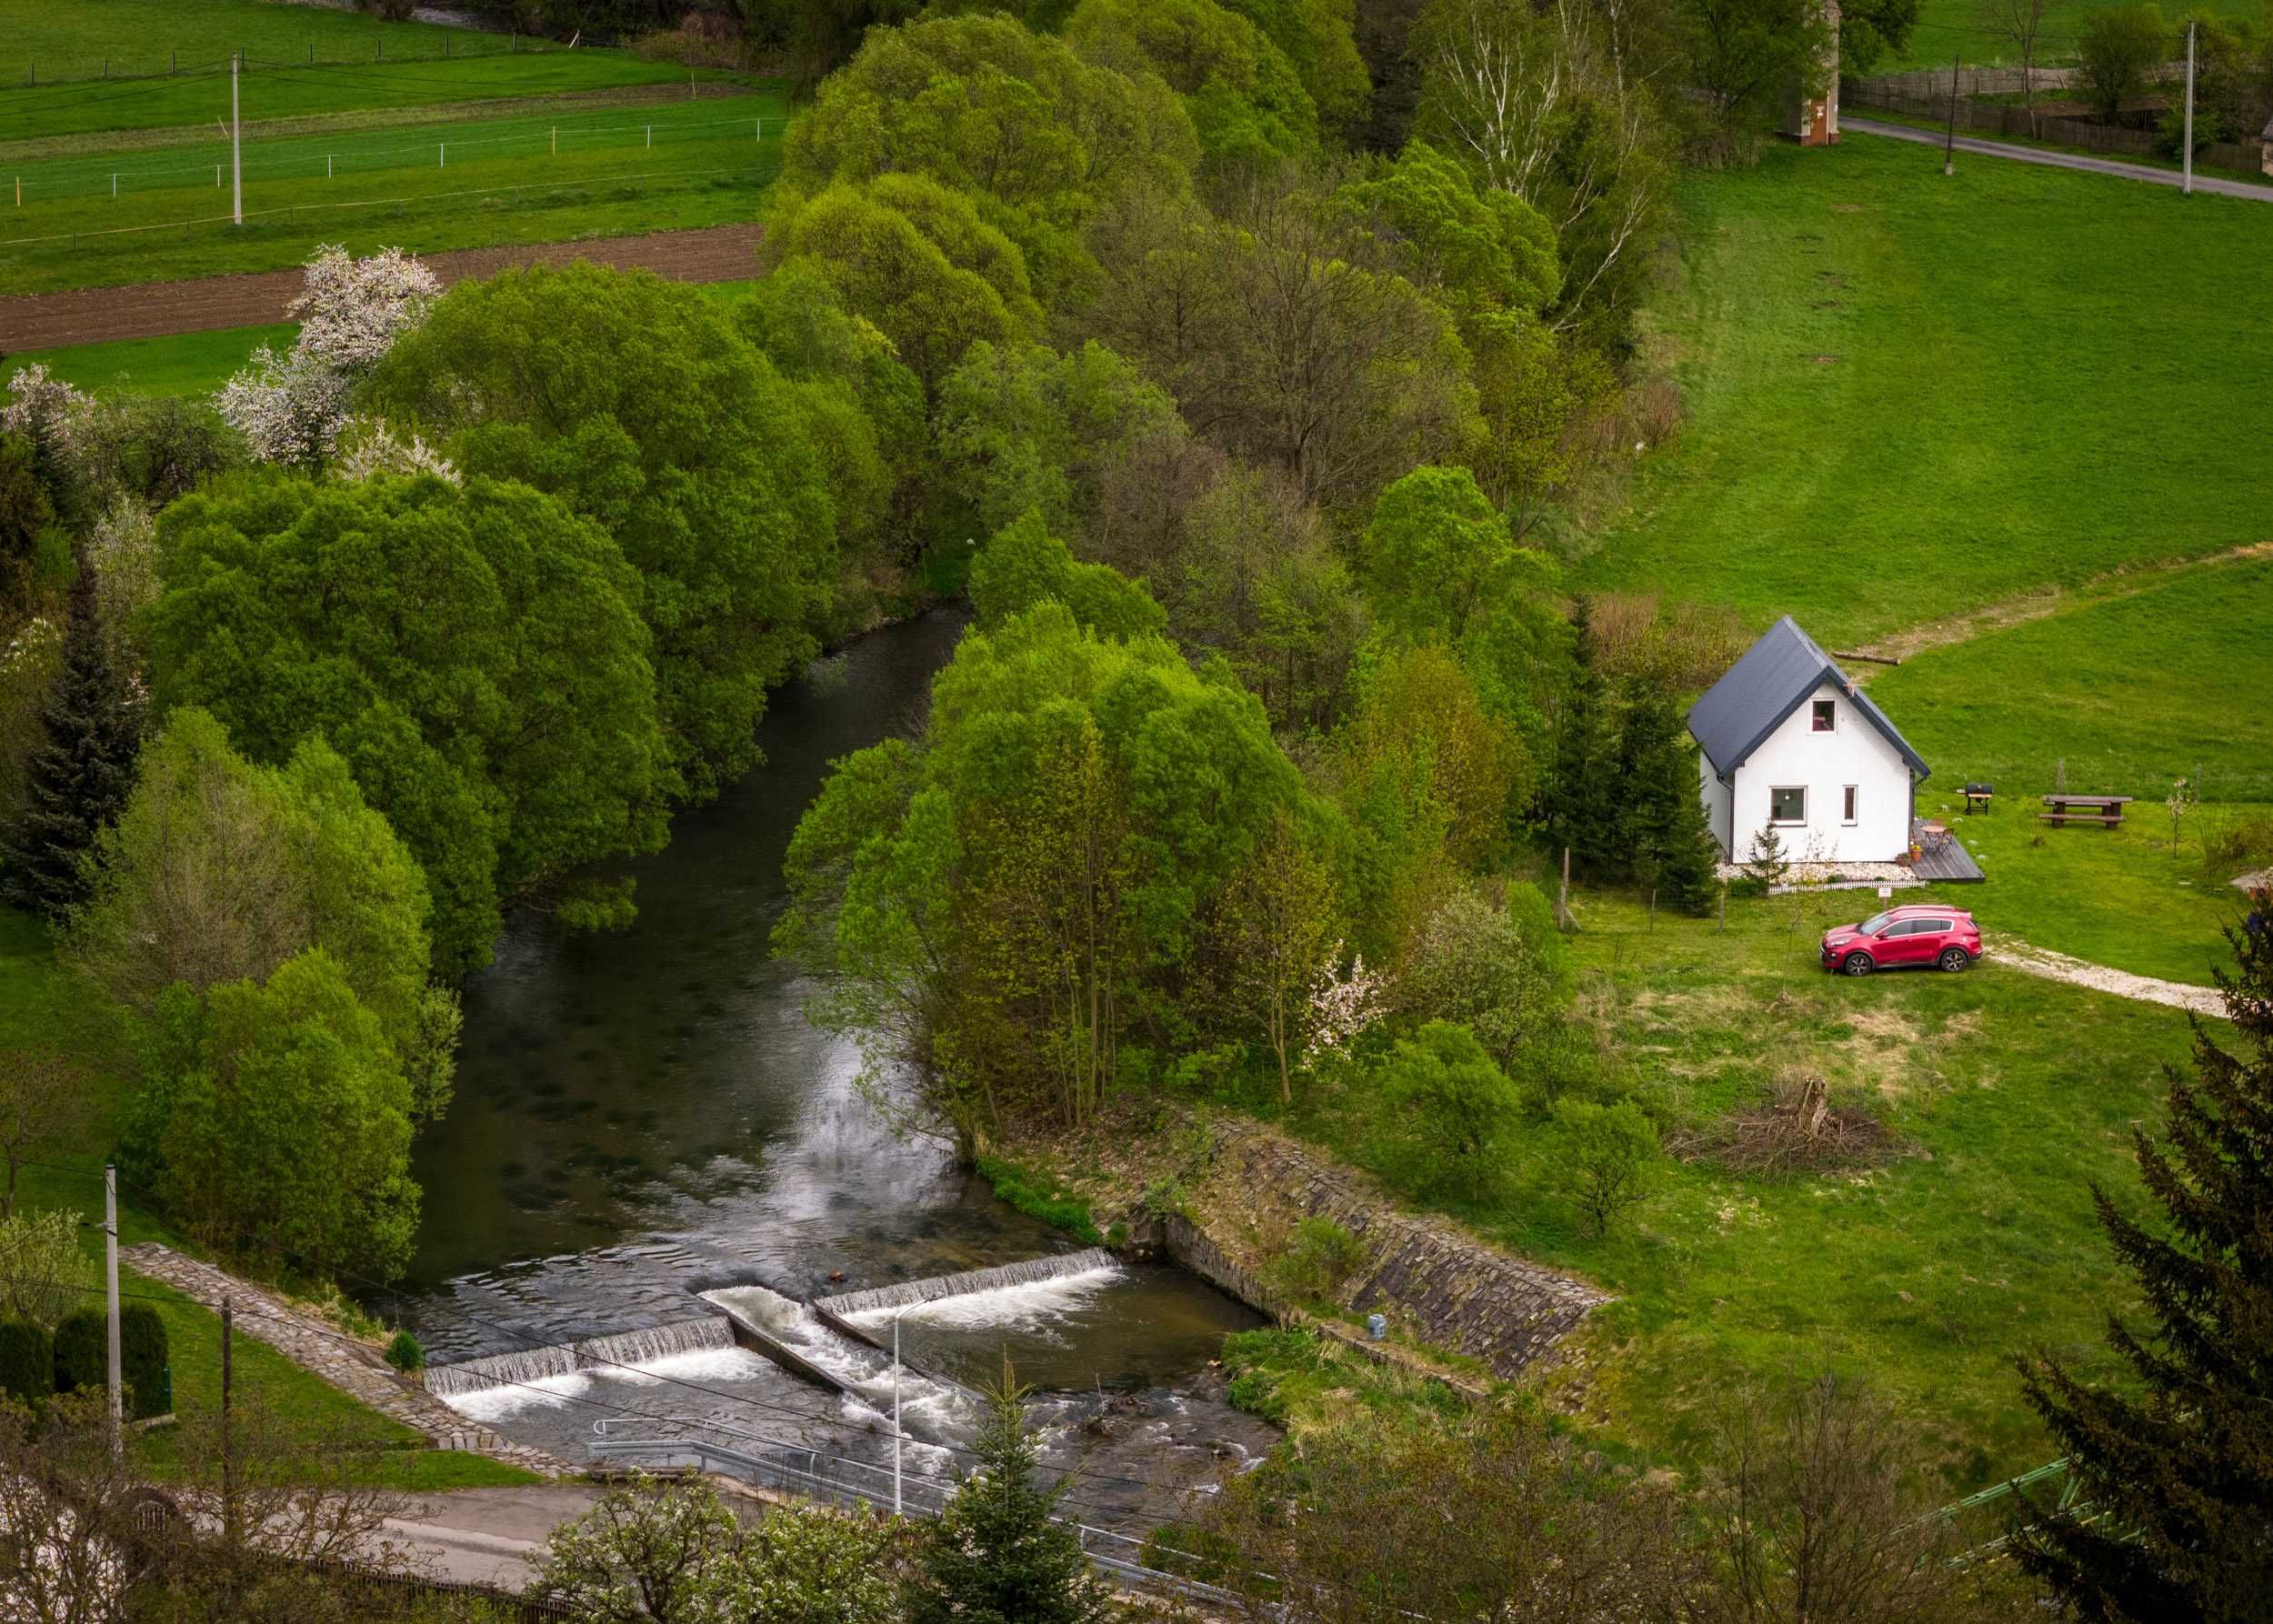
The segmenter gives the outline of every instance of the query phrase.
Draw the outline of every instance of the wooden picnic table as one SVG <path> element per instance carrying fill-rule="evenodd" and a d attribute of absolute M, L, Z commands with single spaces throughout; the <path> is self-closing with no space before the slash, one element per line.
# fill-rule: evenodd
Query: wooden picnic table
<path fill-rule="evenodd" d="M 2088 823 L 2111 828 L 2124 822 L 2123 808 L 2136 798 L 2127 796 L 2094 796 L 2061 792 L 2043 796 L 2042 800 L 2051 810 L 2038 814 L 2039 818 L 2059 827 L 2070 822 Z"/>

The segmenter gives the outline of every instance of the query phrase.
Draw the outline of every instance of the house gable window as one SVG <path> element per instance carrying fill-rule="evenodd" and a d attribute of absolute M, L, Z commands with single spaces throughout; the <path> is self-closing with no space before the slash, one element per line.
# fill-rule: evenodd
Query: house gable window
<path fill-rule="evenodd" d="M 1843 824 L 1850 827 L 1858 824 L 1858 786 L 1847 785 L 1843 789 Z"/>
<path fill-rule="evenodd" d="M 1819 699 L 1813 702 L 1811 730 L 1817 733 L 1827 733 L 1835 730 L 1836 701 Z"/>
<path fill-rule="evenodd" d="M 1804 825 L 1807 822 L 1807 789 L 1803 787 L 1775 787 L 1770 790 L 1770 823 L 1777 825 Z"/>

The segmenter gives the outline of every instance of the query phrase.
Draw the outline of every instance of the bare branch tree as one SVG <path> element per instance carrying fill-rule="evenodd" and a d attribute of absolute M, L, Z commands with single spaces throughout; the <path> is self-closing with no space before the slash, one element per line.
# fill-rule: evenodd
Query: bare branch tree
<path fill-rule="evenodd" d="M 2038 122 L 2034 101 L 2034 75 L 2037 48 L 2051 0 L 1981 0 L 1978 15 L 1984 29 L 2010 42 L 2019 55 L 2023 81 L 2024 99 L 2032 135 L 2038 133 Z"/>

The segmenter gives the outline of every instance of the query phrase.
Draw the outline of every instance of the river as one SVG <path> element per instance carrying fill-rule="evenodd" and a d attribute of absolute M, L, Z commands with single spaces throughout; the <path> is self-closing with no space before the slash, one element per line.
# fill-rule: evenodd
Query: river
<path fill-rule="evenodd" d="M 937 1141 L 895 1138 L 855 1091 L 857 1054 L 805 1020 L 809 983 L 768 953 L 786 843 L 833 759 L 919 724 L 931 676 L 950 655 L 964 617 L 937 612 L 862 638 L 777 694 L 760 731 L 766 761 L 711 805 L 679 816 L 667 850 L 633 864 L 639 917 L 624 932 L 575 936 L 526 911 L 510 920 L 493 966 L 467 984 L 456 1099 L 415 1152 L 426 1207 L 417 1256 L 398 1291 L 376 1305 L 415 1329 L 436 1363 L 655 1326 L 711 1310 L 696 1293 L 756 1286 L 803 1298 L 1067 1250 L 1077 1243 L 1001 1203 Z M 1268 1446 L 1268 1430 L 1224 1405 L 1208 1367 L 1226 1332 L 1258 1324 L 1256 1315 L 1178 1269 L 1130 1266 L 907 1314 L 901 1325 L 907 1359 L 974 1386 L 998 1376 L 1004 1358 L 1045 1394 L 1035 1409 L 1060 1464 L 1087 1457 L 1092 1509 L 1164 1510 L 1160 1495 L 1108 1482 L 1195 1482 Z M 822 1392 L 743 1351 L 711 1348 L 506 1387 L 457 1402 L 504 1433 L 578 1458 L 595 1421 L 666 1415 L 873 1460 L 883 1401 L 876 1371 L 863 1372 L 867 1404 Z M 976 1419 L 966 1396 L 948 1391 L 909 1415 L 910 1434 L 936 1433 L 932 1470 L 947 1472 Z"/>

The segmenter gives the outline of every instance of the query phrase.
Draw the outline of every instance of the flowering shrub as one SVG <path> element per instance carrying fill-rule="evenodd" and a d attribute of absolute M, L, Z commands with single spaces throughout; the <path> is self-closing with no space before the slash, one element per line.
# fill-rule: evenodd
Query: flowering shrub
<path fill-rule="evenodd" d="M 1346 976 L 1337 969 L 1341 946 L 1338 942 L 1314 976 L 1309 997 L 1310 1039 L 1304 1051 L 1306 1062 L 1315 1062 L 1329 1055 L 1346 1057 L 1357 1038 L 1387 1012 L 1388 989 L 1386 978 L 1367 973 L 1361 955 L 1355 957 Z"/>
<path fill-rule="evenodd" d="M 379 475 L 431 475 L 456 486 L 463 483 L 458 468 L 414 432 L 407 444 L 399 438 L 382 418 L 349 418 L 337 433 L 335 472 L 344 479 L 359 482 Z"/>
<path fill-rule="evenodd" d="M 290 351 L 282 355 L 264 345 L 220 392 L 216 405 L 225 419 L 243 434 L 258 460 L 312 467 L 331 459 L 345 424 L 355 382 L 375 366 L 399 336 L 420 323 L 441 283 L 422 263 L 393 247 L 364 259 L 352 259 L 340 246 L 325 246 L 307 263 L 305 291 L 288 308 L 303 326 Z"/>

